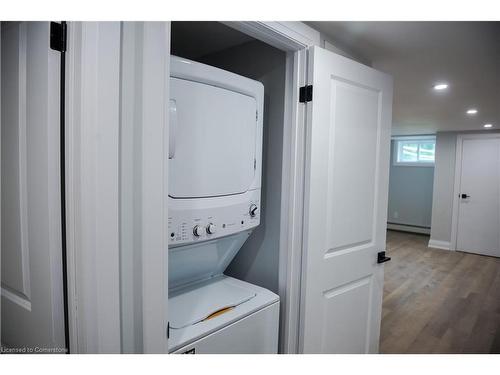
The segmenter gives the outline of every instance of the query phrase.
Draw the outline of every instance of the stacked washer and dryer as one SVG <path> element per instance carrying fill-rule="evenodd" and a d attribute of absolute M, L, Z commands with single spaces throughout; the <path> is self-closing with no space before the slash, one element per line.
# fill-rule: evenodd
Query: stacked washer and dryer
<path fill-rule="evenodd" d="M 170 78 L 169 194 L 168 207 L 169 249 L 168 264 L 169 294 L 168 298 L 169 352 L 178 353 L 278 353 L 279 297 L 267 289 L 224 275 L 225 270 L 252 232 L 260 224 L 264 86 L 260 82 L 194 61 L 172 56 Z"/>

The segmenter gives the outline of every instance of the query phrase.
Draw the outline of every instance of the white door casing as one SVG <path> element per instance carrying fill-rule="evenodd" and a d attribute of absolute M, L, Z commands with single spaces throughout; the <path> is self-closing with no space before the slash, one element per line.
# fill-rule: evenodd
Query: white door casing
<path fill-rule="evenodd" d="M 68 22 L 67 81 L 67 215 L 68 271 L 70 344 L 72 353 L 109 353 L 128 352 L 167 353 L 166 324 L 167 298 L 167 274 L 166 251 L 168 240 L 166 236 L 167 211 L 163 199 L 167 198 L 168 118 L 165 111 L 168 100 L 168 87 L 170 22 Z M 124 201 L 133 203 L 133 211 Z M 124 231 L 132 236 L 119 236 Z"/>
<path fill-rule="evenodd" d="M 66 123 L 67 127 L 67 152 L 66 175 L 68 275 L 70 349 L 72 353 L 120 353 L 119 260 L 119 232 L 118 228 L 119 206 L 119 162 L 119 116 L 120 22 L 69 22 L 68 26 L 67 97 Z"/>
<path fill-rule="evenodd" d="M 305 217 L 304 222 L 300 339 L 300 351 L 306 353 L 378 353 L 383 285 L 383 265 L 377 264 L 377 253 L 385 249 L 391 120 L 392 110 L 392 79 L 385 74 L 341 56 L 317 47 L 309 49 L 308 81 L 313 85 L 313 99 L 307 106 L 306 170 L 304 204 Z"/>
<path fill-rule="evenodd" d="M 460 135 L 457 139 L 457 154 L 456 183 L 454 196 L 455 208 L 455 235 L 453 236 L 456 250 L 500 257 L 500 202 L 500 134 L 471 134 L 469 135 Z M 463 193 L 466 197 L 462 198 Z"/>
<path fill-rule="evenodd" d="M 2 85 L 1 89 L 2 125 L 1 132 L 2 148 L 2 242 L 1 251 L 2 277 L 1 281 L 2 307 L 2 343 L 12 347 L 40 350 L 50 349 L 63 353 L 65 345 L 62 268 L 59 148 L 59 66 L 59 53 L 49 48 L 50 22 L 17 22 L 13 23 L 2 23 Z"/>

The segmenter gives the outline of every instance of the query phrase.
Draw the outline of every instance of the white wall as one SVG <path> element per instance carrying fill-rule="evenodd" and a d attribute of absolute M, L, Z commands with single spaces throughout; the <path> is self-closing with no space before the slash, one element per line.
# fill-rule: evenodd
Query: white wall
<path fill-rule="evenodd" d="M 325 49 L 335 53 L 346 57 L 368 66 L 372 66 L 372 62 L 360 56 L 359 56 L 352 52 L 344 48 L 339 48 L 336 44 L 332 42 L 323 34 L 321 34 L 322 46 Z"/>
<path fill-rule="evenodd" d="M 261 224 L 254 231 L 226 271 L 227 274 L 269 289 L 278 294 L 279 270 L 279 251 L 281 199 L 281 184 L 283 141 L 284 98 L 285 82 L 285 53 L 259 41 L 254 41 L 204 57 L 200 61 L 212 65 L 258 80 L 264 84 L 264 132 Z"/>
<path fill-rule="evenodd" d="M 456 132 L 438 132 L 436 136 L 436 157 L 434 179 L 431 230 L 431 240 L 449 243 L 451 239 L 451 228 L 453 201 L 454 169 L 455 171 Z"/>
<path fill-rule="evenodd" d="M 398 166 L 393 164 L 394 141 L 391 141 L 391 160 L 389 186 L 388 215 L 388 223 L 427 228 L 431 227 L 433 192 L 434 168 L 430 167 L 404 166 Z"/>

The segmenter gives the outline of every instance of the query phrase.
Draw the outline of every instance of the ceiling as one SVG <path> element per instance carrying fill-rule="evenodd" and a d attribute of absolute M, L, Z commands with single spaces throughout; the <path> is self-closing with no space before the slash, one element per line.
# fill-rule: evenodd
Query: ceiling
<path fill-rule="evenodd" d="M 430 134 L 440 131 L 469 130 L 483 130 L 482 124 L 491 123 L 495 129 L 500 129 L 500 22 L 305 22 L 321 33 L 336 46 L 365 61 L 371 61 L 374 68 L 388 73 L 394 77 L 393 135 L 414 134 Z M 436 92 L 432 87 L 435 82 L 445 82 L 450 85 L 445 92 Z M 478 114 L 471 117 L 465 113 L 468 108 L 477 108 Z"/>
<path fill-rule="evenodd" d="M 175 55 L 191 59 L 196 59 L 209 54 L 214 53 L 255 40 L 251 37 L 219 22 L 201 21 L 175 21 L 171 23 L 171 52 Z"/>

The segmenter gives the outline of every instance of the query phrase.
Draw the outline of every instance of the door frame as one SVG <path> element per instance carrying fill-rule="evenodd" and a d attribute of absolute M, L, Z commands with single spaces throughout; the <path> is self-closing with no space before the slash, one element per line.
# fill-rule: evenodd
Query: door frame
<path fill-rule="evenodd" d="M 121 114 L 120 98 L 122 22 L 68 22 L 67 78 L 67 144 L 67 232 L 70 347 L 72 353 L 120 353 L 122 346 L 120 299 L 120 133 Z M 168 60 L 170 22 L 143 22 L 141 37 L 138 41 L 137 59 L 142 61 L 141 69 L 136 70 L 144 91 L 143 103 L 138 110 L 136 121 L 141 121 L 141 215 L 142 289 L 142 333 L 143 351 L 147 353 L 162 353 L 167 351 L 166 324 L 164 317 L 167 310 L 166 301 L 155 296 L 167 295 L 165 253 L 168 239 L 166 235 L 167 211 L 161 201 L 166 192 L 166 157 L 168 150 L 168 120 L 163 103 L 168 103 Z M 163 123 L 163 127 L 157 126 L 158 122 Z"/>
<path fill-rule="evenodd" d="M 462 161 L 463 141 L 467 139 L 485 139 L 500 138 L 500 131 L 495 133 L 487 133 L 489 134 L 477 133 L 468 134 L 466 133 L 457 135 L 456 145 L 455 168 L 454 184 L 453 191 L 452 226 L 450 250 L 455 251 L 457 250 L 458 223 L 459 207 L 459 198 L 461 179 Z"/>
<path fill-rule="evenodd" d="M 80 22 L 68 22 L 66 142 L 67 153 L 66 190 L 70 349 L 72 353 L 101 352 L 121 352 L 120 302 L 119 183 L 118 135 L 120 120 L 118 96 L 107 91 L 104 95 L 100 80 L 105 77 L 112 82 L 111 90 L 118 90 L 120 63 L 120 23 Z M 286 75 L 284 121 L 288 125 L 284 128 L 279 276 L 280 312 L 280 353 L 297 353 L 300 312 L 300 288 L 302 253 L 303 189 L 305 162 L 305 106 L 299 103 L 299 87 L 306 84 L 306 51 L 308 47 L 321 44 L 319 32 L 300 22 L 246 22 L 223 22 L 229 26 L 286 52 Z M 168 116 L 159 112 L 158 100 L 168 100 L 168 77 L 163 85 L 155 85 L 159 71 L 168 72 L 169 43 L 164 43 L 166 35 L 170 40 L 170 22 L 144 22 L 142 65 L 152 64 L 155 69 L 143 69 L 144 81 L 155 87 L 148 97 L 152 104 L 142 112 L 143 119 L 152 120 L 150 112 L 163 117 L 164 128 L 160 129 L 149 121 L 145 122 L 142 156 L 143 166 L 147 171 L 143 176 L 142 186 L 144 198 L 141 225 L 148 235 L 142 242 L 143 275 L 142 324 L 143 352 L 148 353 L 168 353 L 168 345 L 165 332 L 166 325 L 167 303 L 154 296 L 167 295 L 168 265 L 165 260 L 165 250 L 169 246 L 165 229 L 168 216 L 166 204 L 158 204 L 158 196 L 167 197 L 168 175 L 165 162 L 168 151 Z M 109 129 L 102 133 L 103 120 Z M 159 43 L 164 51 L 159 53 Z M 104 227 L 95 224 L 106 223 Z"/>
<path fill-rule="evenodd" d="M 66 76 L 66 123 L 67 127 L 66 138 L 66 208 L 69 328 L 70 336 L 70 352 L 75 353 L 118 353 L 120 349 L 119 273 L 118 210 L 118 134 L 119 116 L 118 107 L 120 31 L 118 22 L 110 22 L 102 26 L 97 22 L 68 22 L 68 38 Z"/>

